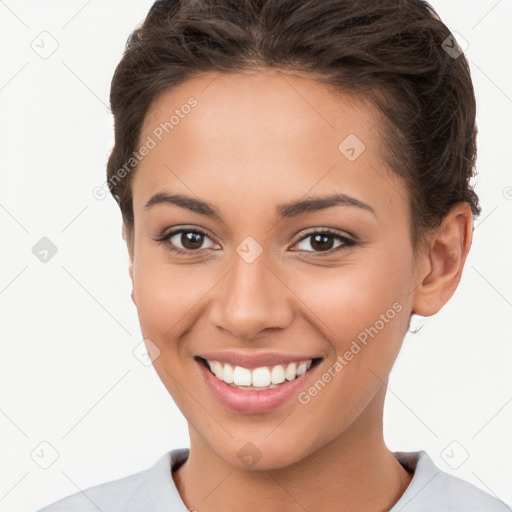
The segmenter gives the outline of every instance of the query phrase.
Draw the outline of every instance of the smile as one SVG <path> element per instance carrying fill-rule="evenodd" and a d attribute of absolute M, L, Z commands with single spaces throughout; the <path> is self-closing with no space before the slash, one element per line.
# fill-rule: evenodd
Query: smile
<path fill-rule="evenodd" d="M 295 356 L 272 353 L 245 353 L 238 351 L 232 352 L 212 352 L 195 357 L 199 372 L 210 393 L 223 405 L 240 413 L 248 414 L 267 413 L 286 404 L 299 403 L 294 400 L 303 388 L 308 387 L 308 382 L 312 380 L 323 358 L 300 355 Z"/>
<path fill-rule="evenodd" d="M 287 365 L 261 366 L 251 370 L 242 366 L 234 366 L 228 363 L 224 363 L 214 360 L 205 359 L 206 363 L 211 371 L 217 379 L 236 388 L 248 390 L 257 391 L 272 389 L 287 381 L 292 381 L 306 373 L 310 368 L 313 362 L 313 359 L 288 363 Z"/>

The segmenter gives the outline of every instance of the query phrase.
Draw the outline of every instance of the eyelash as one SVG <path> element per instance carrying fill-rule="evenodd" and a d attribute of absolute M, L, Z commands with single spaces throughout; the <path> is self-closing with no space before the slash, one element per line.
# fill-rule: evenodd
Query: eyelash
<path fill-rule="evenodd" d="M 299 243 L 308 238 L 317 234 L 321 234 L 333 237 L 342 242 L 342 245 L 325 251 L 292 251 L 295 252 L 301 252 L 314 253 L 320 255 L 331 255 L 336 252 L 357 245 L 356 241 L 340 234 L 327 228 L 323 229 L 316 229 L 307 233 L 298 240 L 294 245 Z M 186 228 L 182 228 L 171 232 L 155 239 L 156 242 L 165 244 L 165 249 L 174 253 L 187 256 L 200 253 L 207 249 L 193 250 L 188 250 L 180 248 L 170 244 L 170 239 L 176 235 L 182 233 L 192 233 L 199 234 L 211 240 L 208 234 L 200 229 L 196 228 L 192 229 Z"/>

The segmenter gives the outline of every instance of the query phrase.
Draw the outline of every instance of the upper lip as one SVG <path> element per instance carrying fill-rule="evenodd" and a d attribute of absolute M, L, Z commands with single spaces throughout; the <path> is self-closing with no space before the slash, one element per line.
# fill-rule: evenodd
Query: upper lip
<path fill-rule="evenodd" d="M 252 369 L 265 366 L 286 365 L 293 362 L 307 361 L 313 359 L 318 359 L 318 356 L 291 354 L 281 354 L 273 352 L 249 353 L 238 351 L 234 352 L 221 351 L 201 353 L 198 357 L 212 361 L 217 361 L 223 363 L 228 363 L 234 366 L 240 366 L 248 369 Z"/>

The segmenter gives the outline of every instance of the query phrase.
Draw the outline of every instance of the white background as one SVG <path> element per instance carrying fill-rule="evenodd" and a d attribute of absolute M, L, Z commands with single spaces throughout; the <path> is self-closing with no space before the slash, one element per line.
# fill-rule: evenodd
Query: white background
<path fill-rule="evenodd" d="M 108 109 L 109 84 L 129 33 L 144 17 L 152 1 L 114 0 L 22 1 L 0 1 L 0 138 L 1 144 L 0 237 L 0 511 L 29 512 L 86 487 L 133 473 L 149 466 L 167 450 L 188 446 L 186 423 L 153 370 L 141 364 L 131 351 L 142 341 L 135 306 L 131 303 L 126 250 L 121 234 L 121 218 L 113 198 L 95 199 L 91 191 L 104 183 L 106 161 L 113 143 L 112 119 Z M 432 3 L 450 29 L 469 43 L 466 53 L 471 65 L 478 105 L 479 146 L 477 190 L 484 210 L 476 226 L 473 247 L 459 288 L 447 306 L 435 317 L 414 322 L 424 326 L 417 334 L 409 334 L 392 373 L 385 411 L 385 438 L 390 450 L 426 450 L 440 468 L 464 479 L 512 504 L 512 342 L 512 273 L 512 174 L 510 165 L 512 98 L 512 3 L 508 0 L 495 1 L 437 0 Z M 47 237 L 57 246 L 58 253 L 44 264 L 31 251 L 40 238 Z M 55 52 L 44 60 L 34 49 L 43 37 L 46 51 L 59 44 Z M 50 460 L 54 449 L 59 457 L 47 470 L 35 463 Z"/>

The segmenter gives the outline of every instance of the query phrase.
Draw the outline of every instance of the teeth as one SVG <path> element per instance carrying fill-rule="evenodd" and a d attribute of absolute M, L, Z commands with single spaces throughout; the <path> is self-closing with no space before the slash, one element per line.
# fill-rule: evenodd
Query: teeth
<path fill-rule="evenodd" d="M 279 384 L 285 381 L 285 370 L 283 366 L 281 365 L 277 365 L 272 368 L 271 375 L 271 380 L 273 384 Z"/>
<path fill-rule="evenodd" d="M 266 367 L 260 367 L 253 370 L 252 375 L 252 385 L 256 387 L 265 387 L 270 386 L 271 382 L 277 384 L 271 380 L 271 375 L 269 369 Z"/>
<path fill-rule="evenodd" d="M 303 375 L 307 370 L 308 368 L 306 364 L 307 363 L 301 362 L 298 367 L 297 370 L 297 375 L 299 376 Z"/>
<path fill-rule="evenodd" d="M 220 372 L 219 370 L 220 376 L 219 375 L 218 378 L 229 384 L 234 382 L 234 371 L 231 365 L 227 364 L 227 363 L 222 367 L 222 363 L 219 363 L 220 367 Z"/>
<path fill-rule="evenodd" d="M 222 379 L 223 373 L 223 368 L 221 364 L 217 361 L 211 361 L 210 364 L 210 368 L 217 378 Z"/>
<path fill-rule="evenodd" d="M 294 380 L 296 376 L 296 373 L 297 367 L 296 363 L 289 363 L 287 367 L 285 372 L 285 376 L 286 380 Z"/>
<path fill-rule="evenodd" d="M 284 382 L 293 380 L 305 374 L 312 364 L 311 358 L 310 360 L 290 363 L 286 366 L 278 365 L 271 367 L 259 367 L 252 370 L 239 366 L 233 368 L 230 364 L 212 360 L 206 360 L 210 369 L 215 376 L 226 383 L 244 389 L 258 390 L 265 389 L 271 389 Z"/>
<path fill-rule="evenodd" d="M 234 370 L 233 379 L 233 383 L 238 386 L 251 386 L 251 371 L 245 368 L 238 366 L 236 366 Z"/>

